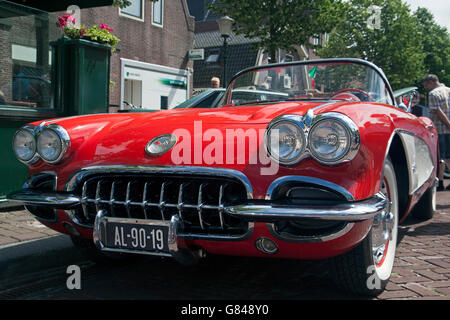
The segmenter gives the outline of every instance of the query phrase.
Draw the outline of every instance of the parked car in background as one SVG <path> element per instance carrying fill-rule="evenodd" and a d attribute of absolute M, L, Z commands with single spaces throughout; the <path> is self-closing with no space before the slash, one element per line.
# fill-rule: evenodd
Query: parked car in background
<path fill-rule="evenodd" d="M 429 109 L 425 106 L 420 104 L 420 94 L 417 87 L 408 87 L 394 91 L 394 96 L 399 106 L 402 106 L 405 110 L 410 112 L 417 116 L 422 116 L 429 117 Z"/>
<path fill-rule="evenodd" d="M 86 248 L 95 261 L 119 260 L 127 255 L 145 254 L 171 257 L 183 264 L 194 264 L 207 253 L 237 256 L 302 259 L 330 259 L 332 276 L 338 286 L 355 293 L 374 296 L 383 291 L 391 275 L 398 239 L 398 226 L 410 213 L 421 219 L 430 219 L 435 211 L 437 147 L 437 133 L 428 117 L 414 117 L 397 106 L 389 83 L 381 69 L 365 60 L 340 58 L 285 63 L 253 67 L 242 71 L 233 78 L 217 107 L 176 109 L 145 113 L 106 114 L 54 119 L 29 123 L 16 133 L 13 144 L 17 158 L 28 165 L 30 176 L 23 189 L 9 195 L 7 199 L 24 204 L 31 214 L 48 227 L 71 236 L 77 247 Z"/>
<path fill-rule="evenodd" d="M 176 106 L 175 109 L 190 108 L 212 108 L 216 107 L 218 103 L 223 96 L 225 89 L 223 88 L 215 88 L 213 89 L 207 89 L 195 95 L 189 99 Z"/>
<path fill-rule="evenodd" d="M 216 108 L 220 103 L 223 97 L 225 92 L 225 88 L 217 88 L 215 89 L 208 89 L 196 95 L 175 107 L 176 109 L 187 108 Z M 249 89 L 239 89 L 234 91 L 232 99 L 237 103 L 242 100 L 247 101 L 253 100 L 258 101 L 264 101 L 286 97 L 288 97 L 287 93 L 263 90 L 258 90 L 254 87 Z"/>

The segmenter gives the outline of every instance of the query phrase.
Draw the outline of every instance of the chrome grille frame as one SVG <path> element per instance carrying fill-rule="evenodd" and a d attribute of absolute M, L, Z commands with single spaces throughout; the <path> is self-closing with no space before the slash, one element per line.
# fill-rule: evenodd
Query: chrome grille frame
<path fill-rule="evenodd" d="M 101 210 L 101 206 L 107 206 L 114 217 L 114 205 L 121 205 L 125 207 L 129 219 L 134 219 L 130 213 L 131 207 L 141 207 L 145 219 L 149 219 L 148 211 L 150 208 L 159 209 L 162 221 L 171 220 L 164 217 L 164 209 L 169 208 L 176 209 L 181 220 L 183 220 L 183 210 L 188 209 L 196 210 L 202 232 L 207 230 L 203 214 L 205 210 L 217 210 L 221 230 L 225 230 L 224 207 L 224 194 L 227 183 L 221 183 L 219 189 L 218 205 L 206 204 L 204 197 L 205 189 L 209 183 L 201 183 L 196 204 L 183 202 L 183 193 L 190 182 L 182 182 L 179 187 L 176 203 L 166 201 L 165 195 L 170 182 L 163 182 L 160 191 L 159 201 L 148 201 L 147 193 L 152 182 L 145 182 L 141 201 L 132 201 L 131 196 L 132 181 L 128 182 L 124 201 L 114 199 L 116 185 L 114 180 L 110 188 L 110 199 L 102 199 L 101 195 L 103 179 L 98 179 L 95 191 L 95 198 L 88 198 L 88 177 L 99 175 L 103 176 L 124 174 L 129 175 L 140 174 L 174 174 L 185 177 L 202 175 L 217 178 L 230 178 L 242 184 L 246 192 L 247 200 L 253 199 L 253 191 L 250 183 L 246 176 L 240 172 L 231 169 L 179 166 L 175 167 L 159 166 L 97 166 L 84 168 L 74 173 L 69 179 L 65 187 L 65 191 L 74 192 L 81 182 L 81 209 L 87 221 L 91 218 L 87 205 L 94 205 L 97 212 Z M 248 222 L 246 234 L 235 235 L 199 233 L 180 233 L 178 237 L 187 239 L 214 240 L 230 240 L 235 241 L 248 239 L 253 232 L 254 222 Z M 77 218 L 75 210 L 66 210 L 66 214 L 74 223 L 85 228 L 93 228 L 91 224 L 85 224 Z"/>

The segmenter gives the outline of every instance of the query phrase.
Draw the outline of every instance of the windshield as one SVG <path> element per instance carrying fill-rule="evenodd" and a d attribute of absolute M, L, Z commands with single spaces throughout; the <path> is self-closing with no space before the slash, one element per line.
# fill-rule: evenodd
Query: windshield
<path fill-rule="evenodd" d="M 315 61 L 273 65 L 245 71 L 232 80 L 229 86 L 223 103 L 236 106 L 249 104 L 293 100 L 328 99 L 354 101 L 370 101 L 388 104 L 393 104 L 391 96 L 382 75 L 370 64 L 349 61 L 323 60 L 319 61 Z"/>

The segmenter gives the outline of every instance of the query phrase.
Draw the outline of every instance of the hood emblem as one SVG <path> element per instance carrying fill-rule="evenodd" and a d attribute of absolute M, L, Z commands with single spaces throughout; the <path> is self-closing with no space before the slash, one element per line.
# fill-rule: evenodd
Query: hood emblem
<path fill-rule="evenodd" d="M 175 135 L 171 134 L 164 134 L 158 136 L 154 138 L 148 142 L 145 148 L 146 153 L 152 156 L 159 156 L 165 153 L 171 149 L 173 148 L 173 147 L 177 142 L 177 138 Z"/>

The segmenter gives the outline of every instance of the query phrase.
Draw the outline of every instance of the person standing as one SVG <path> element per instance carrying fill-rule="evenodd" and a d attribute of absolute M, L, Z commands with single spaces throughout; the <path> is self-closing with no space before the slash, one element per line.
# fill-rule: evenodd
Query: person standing
<path fill-rule="evenodd" d="M 438 177 L 439 181 L 438 191 L 445 191 L 443 178 L 446 164 L 450 169 L 450 92 L 450 88 L 439 82 L 439 78 L 433 74 L 429 74 L 424 77 L 422 82 L 425 89 L 429 94 L 429 101 L 430 117 L 436 127 L 438 134 L 440 157 Z M 446 189 L 450 191 L 450 184 Z"/>
<path fill-rule="evenodd" d="M 217 77 L 212 77 L 211 80 L 211 88 L 220 88 L 220 79 Z"/>

